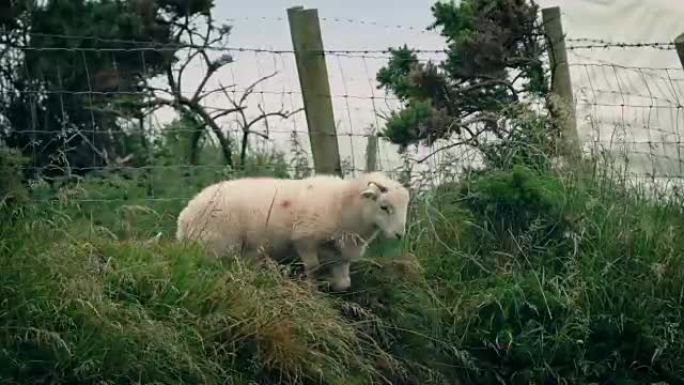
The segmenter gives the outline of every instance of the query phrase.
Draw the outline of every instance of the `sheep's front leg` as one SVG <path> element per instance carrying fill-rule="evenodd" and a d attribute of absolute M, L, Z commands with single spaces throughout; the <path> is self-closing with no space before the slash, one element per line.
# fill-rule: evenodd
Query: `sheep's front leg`
<path fill-rule="evenodd" d="M 317 243 L 309 241 L 299 241 L 295 243 L 297 251 L 304 265 L 305 273 L 308 279 L 313 279 L 317 270 L 318 270 L 319 266 L 318 250 Z"/>
<path fill-rule="evenodd" d="M 332 266 L 331 270 L 332 276 L 331 288 L 335 291 L 345 291 L 351 287 L 350 268 L 350 262 L 346 261 L 340 261 Z"/>

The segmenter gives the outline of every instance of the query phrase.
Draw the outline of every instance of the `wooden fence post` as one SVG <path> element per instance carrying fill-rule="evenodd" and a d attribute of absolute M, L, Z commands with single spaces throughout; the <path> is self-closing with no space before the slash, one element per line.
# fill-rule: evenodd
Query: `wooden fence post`
<path fill-rule="evenodd" d="M 674 43 L 682 66 L 684 69 L 684 33 L 683 33 L 676 37 Z"/>
<path fill-rule="evenodd" d="M 374 128 L 368 136 L 368 140 L 366 148 L 366 164 L 365 166 L 366 172 L 370 172 L 377 171 L 377 164 L 378 142 L 378 138 Z"/>
<path fill-rule="evenodd" d="M 579 158 L 581 149 L 578 135 L 573 92 L 561 19 L 560 7 L 550 7 L 542 9 L 542 18 L 550 60 L 552 75 L 550 110 L 553 117 L 560 123 L 563 149 L 564 154 L 570 157 L 571 161 Z"/>
<path fill-rule="evenodd" d="M 674 42 L 679 59 L 683 69 L 684 67 L 684 33 L 681 33 L 680 35 L 675 38 Z M 681 146 L 677 147 L 679 153 L 681 154 Z M 680 176 L 682 173 L 682 167 L 680 162 Z M 680 158 L 681 160 L 681 156 L 680 154 Z"/>
<path fill-rule="evenodd" d="M 314 166 L 316 174 L 334 174 L 342 176 L 340 157 L 327 70 L 317 9 L 306 9 L 299 6 L 287 9 L 290 30 L 295 56 L 309 133 Z"/>

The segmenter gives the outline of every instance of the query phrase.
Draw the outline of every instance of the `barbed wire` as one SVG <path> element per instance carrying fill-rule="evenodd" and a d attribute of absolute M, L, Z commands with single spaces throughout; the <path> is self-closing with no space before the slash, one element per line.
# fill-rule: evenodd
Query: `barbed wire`
<path fill-rule="evenodd" d="M 172 92 L 167 90 L 133 91 L 86 91 L 62 90 L 48 89 L 46 90 L 0 90 L 0 94 L 24 94 L 47 95 L 55 94 L 72 95 L 122 96 L 148 96 L 156 92 Z M 370 96 L 350 94 L 323 94 L 317 93 L 312 96 L 328 98 L 347 98 L 365 100 L 392 100 L 399 101 L 399 99 L 393 96 L 378 96 L 370 95 Z M 302 95 L 302 91 L 298 90 L 260 90 L 256 91 L 250 91 L 254 94 L 277 95 L 282 95 L 286 96 L 293 95 Z M 236 89 L 228 88 L 229 92 L 244 93 L 249 90 L 243 89 Z M 220 91 L 224 88 L 217 88 L 203 92 L 208 94 L 215 93 Z M 194 94 L 194 91 L 181 91 L 173 91 L 183 94 L 190 95 Z M 223 109 L 219 107 L 214 107 L 217 109 Z"/>
<path fill-rule="evenodd" d="M 590 102 L 579 102 L 576 106 L 583 106 L 606 107 L 634 108 L 643 109 L 673 109 L 678 110 L 684 108 L 681 104 L 673 106 L 653 104 L 640 104 L 618 103 L 612 103 Z M 616 94 L 620 95 L 624 95 L 626 94 L 617 92 Z"/>
<path fill-rule="evenodd" d="M 439 32 L 428 27 L 420 27 L 403 24 L 388 24 L 370 20 L 353 19 L 346 17 L 330 17 L 319 14 L 319 20 L 325 22 L 342 24 L 346 25 L 367 26 L 385 29 L 394 31 L 399 30 L 410 32 L 416 32 L 420 34 L 428 34 L 439 35 Z M 146 45 L 147 44 L 159 44 L 151 41 L 128 39 L 105 38 L 92 36 L 39 32 L 30 32 L 34 36 L 53 37 L 57 38 L 89 40 L 103 42 Z M 261 16 L 253 17 L 245 16 L 243 17 L 230 18 L 214 21 L 218 24 L 230 24 L 238 22 L 287 22 L 287 17 L 275 17 Z"/>
<path fill-rule="evenodd" d="M 107 50 L 111 49 L 118 50 L 146 50 L 151 49 L 160 51 L 184 49 L 188 48 L 212 50 L 219 50 L 245 52 L 293 53 L 293 49 L 270 49 L 254 47 L 234 47 L 219 45 L 201 45 L 184 42 L 161 42 L 148 40 L 126 39 L 58 33 L 32 32 L 29 35 L 72 40 L 86 40 L 104 43 L 112 43 L 130 45 L 139 45 L 135 47 L 52 47 L 48 46 L 38 47 L 32 45 L 28 46 L 21 46 L 9 41 L 0 41 L 0 44 L 8 44 L 21 49 L 90 50 Z M 565 49 L 648 48 L 652 48 L 670 50 L 675 49 L 675 43 L 671 41 L 629 42 L 618 42 L 595 38 L 575 38 L 567 37 L 565 42 L 570 43 Z M 322 52 L 331 53 L 389 53 L 390 49 L 326 49 Z M 447 49 L 414 49 L 419 53 L 447 53 Z M 404 27 L 409 30 L 416 30 L 411 26 L 387 26 L 385 27 L 400 28 Z M 352 19 L 320 18 L 325 21 L 332 20 L 343 21 Z M 380 26 L 380 24 L 370 22 L 366 24 Z"/>
<path fill-rule="evenodd" d="M 182 49 L 192 49 L 221 52 L 232 52 L 236 53 L 245 52 L 280 54 L 294 54 L 294 50 L 287 49 L 254 48 L 227 46 L 223 47 L 186 44 L 137 47 L 49 47 L 23 46 L 12 44 L 12 48 L 28 51 L 55 52 L 114 52 L 125 53 L 148 52 L 175 52 Z M 598 49 L 621 48 L 649 48 L 661 50 L 676 50 L 675 44 L 667 42 L 655 42 L 651 43 L 616 43 L 573 45 L 566 46 L 566 50 Z M 312 49 L 301 51 L 315 54 L 326 55 L 346 55 L 353 56 L 380 54 L 388 55 L 392 53 L 392 49 L 326 49 L 322 50 Z M 449 54 L 447 49 L 410 49 L 413 54 Z M 390 57 L 380 56 L 368 56 L 368 58 L 384 59 Z M 8 42 L 0 42 L 0 44 L 8 44 Z"/>
<path fill-rule="evenodd" d="M 683 67 L 673 67 L 651 66 L 633 66 L 621 64 L 606 62 L 598 62 L 594 63 L 590 62 L 576 63 L 571 62 L 567 64 L 571 67 L 605 67 L 623 69 L 627 70 L 642 71 L 684 71 Z"/>
<path fill-rule="evenodd" d="M 67 129 L 63 131 L 32 129 L 20 129 L 12 131 L 21 134 L 70 134 L 74 132 L 78 132 L 84 134 L 94 134 L 129 135 L 135 134 L 137 131 L 130 131 L 119 129 L 99 129 L 101 130 L 85 129 L 80 128 L 71 130 Z M 330 133 L 318 131 L 314 131 L 317 135 L 324 136 L 351 136 L 361 138 L 368 138 L 376 135 L 352 132 L 344 132 Z M 159 133 L 173 134 L 174 133 L 192 133 L 197 132 L 197 129 L 185 128 L 165 128 L 159 130 Z M 292 130 L 285 130 L 273 129 L 269 129 L 267 134 L 278 134 L 288 135 L 292 133 Z M 230 134 L 241 134 L 245 133 L 239 129 L 226 129 L 222 132 Z M 309 131 L 295 131 L 300 134 L 307 134 Z M 250 131 L 256 133 L 256 131 Z"/>
<path fill-rule="evenodd" d="M 401 30 L 401 31 L 416 32 L 420 34 L 438 34 L 438 32 L 427 27 L 420 27 L 402 24 L 387 24 L 375 21 L 369 20 L 354 19 L 345 17 L 328 17 L 323 15 L 319 15 L 319 20 L 325 22 L 337 23 L 346 25 L 363 26 L 370 26 L 394 31 Z M 228 18 L 227 21 L 232 23 L 237 22 L 253 22 L 257 21 L 262 22 L 285 22 L 288 20 L 284 17 L 275 17 L 259 16 L 257 17 L 250 17 Z"/>
<path fill-rule="evenodd" d="M 652 95 L 648 95 L 639 93 L 626 92 L 621 92 L 616 90 L 596 89 L 589 87 L 580 87 L 575 90 L 580 93 L 587 91 L 598 94 L 607 94 L 617 96 L 627 96 L 639 98 L 649 99 L 653 101 L 661 101 L 666 102 L 671 104 L 669 106 L 665 105 L 666 106 L 660 105 L 664 108 L 668 107 L 673 108 L 678 108 L 678 102 L 669 98 Z"/>
<path fill-rule="evenodd" d="M 192 44 L 176 43 L 163 43 L 147 40 L 108 38 L 93 36 L 58 33 L 36 32 L 31 32 L 30 35 L 75 40 L 88 40 L 106 43 L 133 44 L 143 45 L 152 48 L 186 48 L 201 47 Z M 569 47 L 584 48 L 649 48 L 664 47 L 668 49 L 674 47 L 674 42 L 670 41 L 634 42 L 618 42 L 597 38 L 576 38 L 568 37 L 565 39 L 567 43 L 582 43 L 584 44 Z M 319 17 L 320 20 L 341 23 L 373 26 L 390 29 L 402 29 L 410 31 L 418 31 L 428 33 L 440 34 L 438 32 L 427 28 L 422 28 L 406 25 L 394 25 L 384 24 L 372 21 L 355 20 L 347 18 L 327 17 Z M 270 21 L 285 21 L 285 18 L 280 17 L 270 18 L 264 16 L 256 18 L 245 17 L 241 18 L 226 19 L 229 21 L 248 21 L 253 20 Z"/>
<path fill-rule="evenodd" d="M 585 43 L 583 44 L 570 44 L 565 47 L 569 50 L 590 49 L 601 49 L 620 48 L 624 49 L 631 48 L 649 48 L 663 50 L 672 50 L 676 49 L 674 42 L 669 41 L 667 42 L 660 42 L 656 41 L 652 42 L 615 42 L 602 39 L 578 38 L 568 38 L 565 40 L 569 43 Z"/>
<path fill-rule="evenodd" d="M 182 49 L 192 49 L 209 51 L 238 53 L 243 52 L 259 53 L 282 54 L 293 54 L 296 52 L 292 49 L 279 49 L 252 47 L 244 47 L 188 44 L 166 44 L 132 47 L 77 47 L 55 46 L 26 46 L 0 40 L 0 44 L 4 44 L 16 49 L 24 51 L 51 52 L 95 52 L 128 53 L 151 52 L 175 52 Z M 302 52 L 325 55 L 340 55 L 355 56 L 379 54 L 384 54 L 388 55 L 392 53 L 392 49 L 326 49 L 322 50 L 314 49 L 308 50 L 304 49 Z M 410 49 L 414 54 L 447 54 L 449 50 L 443 49 Z M 385 59 L 390 57 L 389 56 L 365 56 L 369 58 Z"/>

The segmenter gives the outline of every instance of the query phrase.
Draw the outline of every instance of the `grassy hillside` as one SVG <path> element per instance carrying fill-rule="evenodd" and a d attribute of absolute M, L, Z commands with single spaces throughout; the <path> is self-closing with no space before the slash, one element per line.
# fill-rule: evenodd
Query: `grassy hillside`
<path fill-rule="evenodd" d="M 207 258 L 199 248 L 173 243 L 174 218 L 192 193 L 211 181 L 225 176 L 218 173 L 187 174 L 166 169 L 147 173 L 95 176 L 65 187 L 33 186 L 30 203 L 19 199 L 3 205 L 0 250 L 0 384 L 127 383 L 204 384 L 364 384 L 377 383 L 410 384 L 586 384 L 682 383 L 684 376 L 684 331 L 681 323 L 684 295 L 684 214 L 681 200 L 656 203 L 602 175 L 537 172 L 520 167 L 476 174 L 456 184 L 445 185 L 417 196 L 411 215 L 410 235 L 403 245 L 375 243 L 367 259 L 353 266 L 353 292 L 335 295 L 321 292 L 288 276 L 285 268 L 256 269 L 238 261 L 221 262 Z M 160 231 L 163 235 L 157 243 L 149 240 Z"/>

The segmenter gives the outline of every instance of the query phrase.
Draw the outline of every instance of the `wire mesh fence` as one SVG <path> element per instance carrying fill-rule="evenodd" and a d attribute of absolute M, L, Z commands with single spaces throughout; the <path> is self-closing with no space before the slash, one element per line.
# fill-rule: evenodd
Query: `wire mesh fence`
<path fill-rule="evenodd" d="M 2 136 L 5 143 L 30 155 L 29 168 L 36 174 L 79 174 L 103 170 L 148 178 L 140 195 L 122 191 L 78 198 L 85 203 L 128 201 L 133 194 L 141 201 L 184 201 L 204 183 L 245 173 L 265 173 L 300 177 L 313 173 L 309 136 L 293 50 L 227 46 L 220 40 L 183 44 L 157 44 L 141 41 L 43 33 L 41 45 L 12 44 L 5 40 L 2 61 L 19 61 L 28 54 L 42 56 L 36 65 L 23 67 L 22 86 L 17 88 L 10 76 L 0 79 Z M 617 43 L 593 39 L 567 39 L 580 139 L 587 154 L 612 156 L 625 163 L 634 177 L 655 180 L 678 180 L 684 177 L 682 144 L 684 73 L 681 66 L 645 67 L 587 60 L 585 55 L 594 51 L 633 50 L 635 55 L 647 55 L 655 49 L 676 58 L 675 45 L 668 42 Z M 332 94 L 319 96 L 332 99 L 344 174 L 353 174 L 367 170 L 368 151 L 375 151 L 376 168 L 398 176 L 410 173 L 417 183 L 434 185 L 457 174 L 462 167 L 477 164 L 479 155 L 466 146 L 455 146 L 447 139 L 400 154 L 397 146 L 381 139 L 375 149 L 367 143 L 383 126 L 388 115 L 402 106 L 399 100 L 377 85 L 376 74 L 391 56 L 387 49 L 333 49 L 324 51 Z M 445 60 L 445 49 L 416 49 L 420 62 Z M 161 188 L 165 180 L 175 180 L 180 174 L 189 186 L 184 192 Z M 408 29 L 420 33 L 433 33 L 424 29 L 368 23 L 371 27 Z M 158 63 L 166 55 L 173 55 L 178 59 L 166 69 Z M 354 20 L 323 18 L 323 22 L 354 24 Z M 21 125 L 9 126 L 8 115 Z M 68 44 L 73 40 L 89 44 Z M 46 89 L 45 80 L 54 86 Z"/>
<path fill-rule="evenodd" d="M 606 156 L 623 167 L 631 179 L 657 185 L 680 185 L 684 175 L 682 165 L 682 127 L 684 123 L 682 100 L 684 89 L 684 72 L 678 60 L 674 44 L 667 42 L 629 43 L 612 43 L 594 39 L 571 39 L 570 51 L 574 60 L 570 65 L 573 78 L 577 117 L 585 151 L 596 156 Z M 593 51 L 625 51 L 626 55 L 637 57 L 660 55 L 669 59 L 673 66 L 647 66 L 631 65 L 601 60 L 588 61 L 585 53 Z"/>

